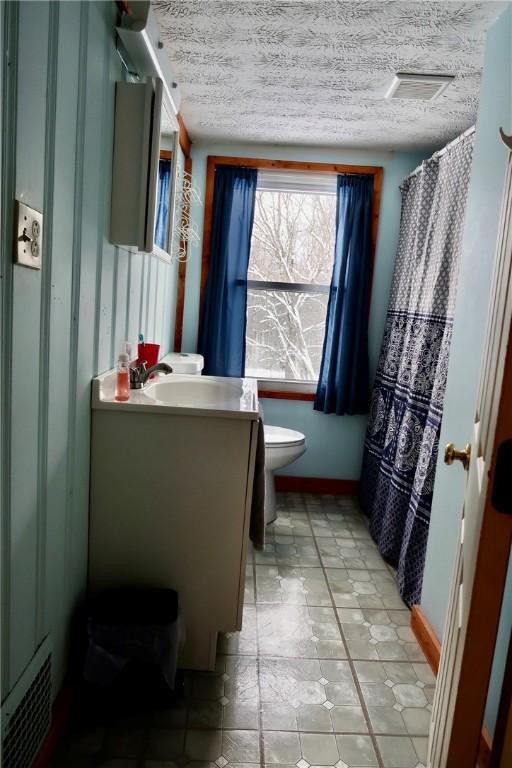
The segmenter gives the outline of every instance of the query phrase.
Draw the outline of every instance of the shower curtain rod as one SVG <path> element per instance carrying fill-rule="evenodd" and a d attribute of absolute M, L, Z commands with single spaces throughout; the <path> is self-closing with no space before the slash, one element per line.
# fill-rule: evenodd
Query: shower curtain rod
<path fill-rule="evenodd" d="M 464 139 L 474 133 L 476 129 L 475 124 L 457 137 L 448 143 L 445 147 L 438 151 L 434 152 L 431 158 L 436 160 L 443 156 L 447 151 L 456 145 Z M 407 176 L 404 179 L 404 181 L 416 175 L 420 172 L 422 168 L 422 164 L 420 164 Z"/>

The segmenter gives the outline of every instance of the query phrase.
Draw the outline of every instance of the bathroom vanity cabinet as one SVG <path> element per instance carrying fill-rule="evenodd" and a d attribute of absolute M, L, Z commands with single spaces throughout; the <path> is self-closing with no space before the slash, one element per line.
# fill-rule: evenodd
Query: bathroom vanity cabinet
<path fill-rule="evenodd" d="M 133 394 L 128 403 L 117 403 L 113 398 L 114 377 L 110 374 L 93 380 L 89 585 L 92 590 L 121 586 L 151 586 L 177 589 L 187 638 L 179 666 L 192 669 L 214 670 L 218 632 L 241 630 L 245 573 L 258 423 L 257 392 L 252 382 L 243 380 L 171 375 Z"/>

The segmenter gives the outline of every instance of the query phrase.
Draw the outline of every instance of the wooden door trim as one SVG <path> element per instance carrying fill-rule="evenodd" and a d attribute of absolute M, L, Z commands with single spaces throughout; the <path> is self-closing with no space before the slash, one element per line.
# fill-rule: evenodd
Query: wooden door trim
<path fill-rule="evenodd" d="M 437 676 L 439 668 L 441 649 L 441 644 L 433 628 L 422 610 L 420 605 L 413 605 L 411 612 L 411 628 L 435 676 Z M 488 768 L 490 764 L 493 740 L 487 728 L 483 725 L 480 738 L 477 765 L 481 768 Z"/>
<path fill-rule="evenodd" d="M 506 765 L 503 761 L 504 751 L 507 747 L 507 740 L 510 740 L 509 728 L 512 731 L 512 635 L 509 643 L 503 681 L 502 689 L 494 735 L 491 761 L 490 768 L 499 768 Z"/>

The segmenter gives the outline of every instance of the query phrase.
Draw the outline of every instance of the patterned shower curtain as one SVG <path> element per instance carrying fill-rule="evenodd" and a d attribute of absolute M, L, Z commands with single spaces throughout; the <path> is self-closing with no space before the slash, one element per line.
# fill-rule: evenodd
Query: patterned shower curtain
<path fill-rule="evenodd" d="M 420 602 L 420 598 L 448 364 L 464 217 L 474 140 L 472 133 L 448 148 L 443 155 L 424 161 L 420 171 L 406 179 L 402 186 L 402 212 L 399 242 L 382 347 L 373 392 L 364 452 L 361 480 L 361 504 L 370 521 L 370 531 L 382 554 L 397 570 L 400 592 L 408 606 Z"/>

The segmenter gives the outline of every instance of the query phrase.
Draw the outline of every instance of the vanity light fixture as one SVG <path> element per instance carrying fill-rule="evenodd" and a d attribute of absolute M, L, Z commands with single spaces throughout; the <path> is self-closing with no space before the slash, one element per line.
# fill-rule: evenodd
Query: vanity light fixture
<path fill-rule="evenodd" d="M 124 13 L 117 31 L 129 55 L 131 63 L 140 76 L 158 78 L 162 81 L 165 100 L 174 121 L 179 108 L 181 98 L 175 75 L 163 47 L 160 37 L 160 32 L 157 20 L 149 2 L 130 3 L 130 13 Z M 179 127 L 176 121 L 175 130 Z"/>

